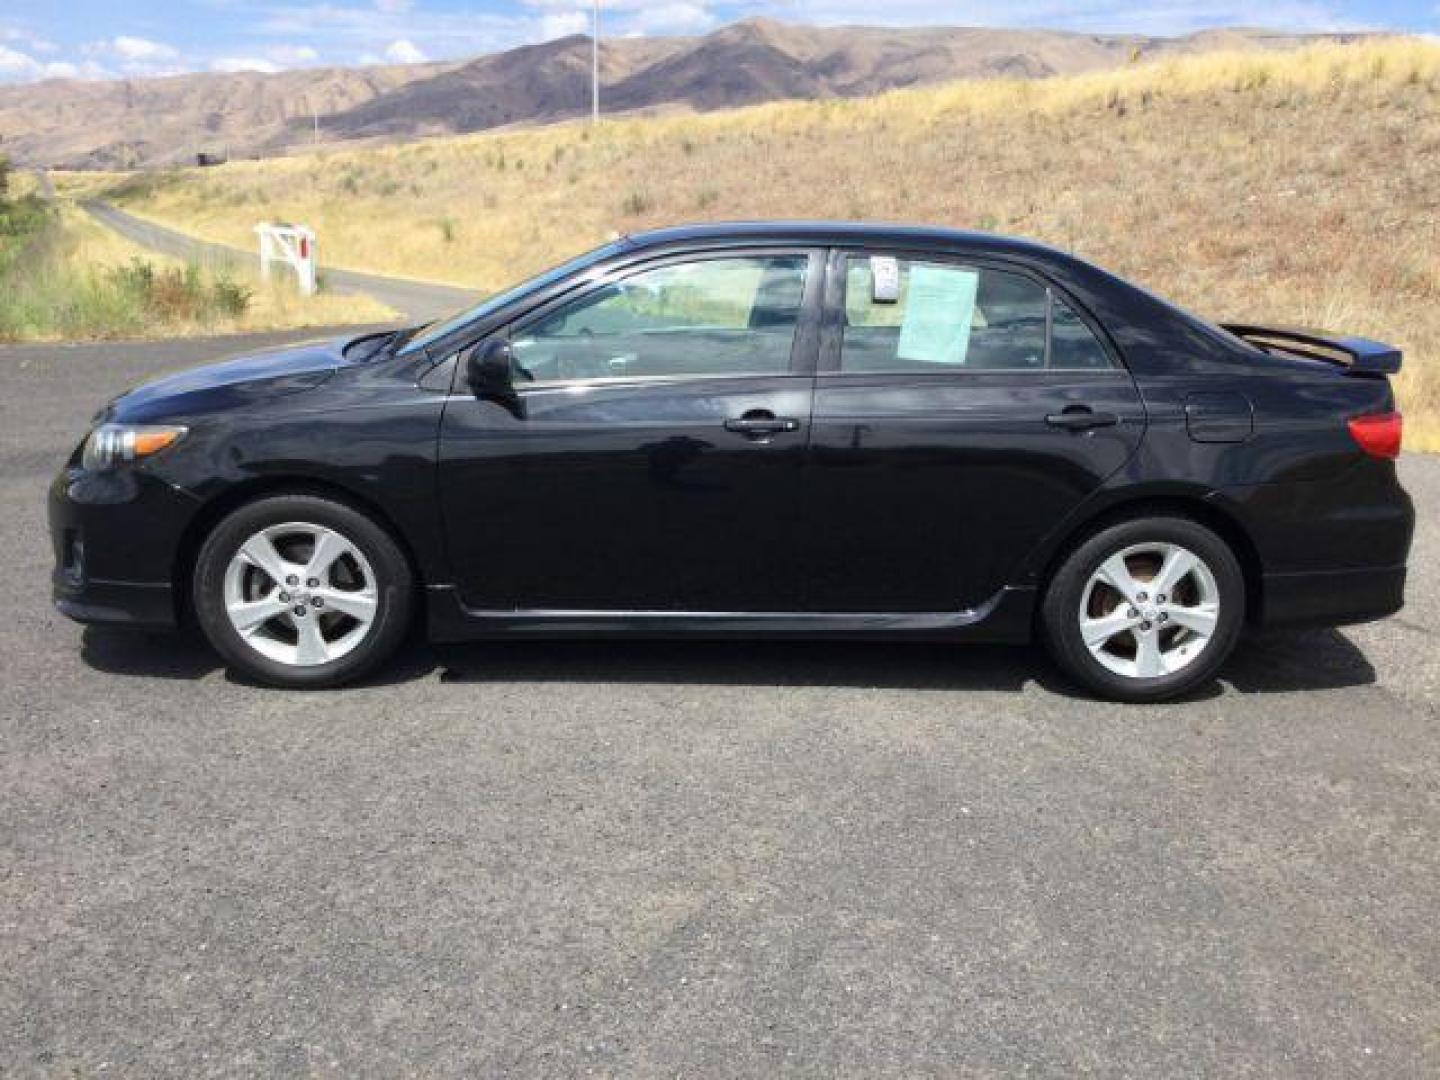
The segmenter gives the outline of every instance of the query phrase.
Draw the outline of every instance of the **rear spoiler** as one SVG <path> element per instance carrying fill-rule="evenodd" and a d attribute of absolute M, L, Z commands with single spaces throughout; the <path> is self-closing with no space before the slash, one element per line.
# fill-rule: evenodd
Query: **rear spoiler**
<path fill-rule="evenodd" d="M 1340 365 L 1351 375 L 1395 375 L 1401 370 L 1403 352 L 1394 346 L 1359 337 L 1335 337 L 1314 332 L 1226 323 L 1223 329 L 1265 352 Z"/>

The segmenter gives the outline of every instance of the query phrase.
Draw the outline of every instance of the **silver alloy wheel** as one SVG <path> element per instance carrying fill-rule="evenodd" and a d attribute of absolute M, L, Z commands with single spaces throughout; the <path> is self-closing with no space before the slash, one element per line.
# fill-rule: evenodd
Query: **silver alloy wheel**
<path fill-rule="evenodd" d="M 293 666 L 315 666 L 333 661 L 353 651 L 371 631 L 378 609 L 377 581 L 371 565 L 356 545 L 336 530 L 316 524 L 293 522 L 265 527 L 248 538 L 233 556 L 225 572 L 223 586 L 225 610 L 232 626 L 245 643 L 270 660 Z"/>
<path fill-rule="evenodd" d="M 1107 558 L 1088 580 L 1080 600 L 1078 616 L 1081 637 L 1092 656 L 1110 671 L 1128 678 L 1145 679 L 1170 675 L 1189 665 L 1204 651 L 1217 630 L 1220 609 L 1219 590 L 1213 572 L 1198 555 L 1175 543 L 1157 542 L 1133 545 Z"/>

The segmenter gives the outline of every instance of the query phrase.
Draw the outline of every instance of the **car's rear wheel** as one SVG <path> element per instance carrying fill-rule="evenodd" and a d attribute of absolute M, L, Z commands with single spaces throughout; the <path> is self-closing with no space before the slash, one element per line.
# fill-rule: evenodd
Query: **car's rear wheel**
<path fill-rule="evenodd" d="M 335 500 L 305 495 L 282 495 L 258 500 L 236 509 L 213 529 L 197 556 L 193 586 L 197 618 L 212 644 L 233 667 L 261 682 L 286 687 L 329 687 L 358 678 L 391 656 L 404 637 L 411 610 L 413 585 L 408 562 L 388 532 L 365 514 Z"/>
<path fill-rule="evenodd" d="M 1079 682 L 1102 697 L 1133 702 L 1162 700 L 1180 695 L 1209 680 L 1233 649 L 1244 621 L 1245 590 L 1242 570 L 1232 550 L 1216 533 L 1195 521 L 1178 517 L 1152 517 L 1121 522 L 1099 531 L 1075 548 L 1062 563 L 1047 588 L 1041 615 L 1045 639 L 1057 663 Z"/>

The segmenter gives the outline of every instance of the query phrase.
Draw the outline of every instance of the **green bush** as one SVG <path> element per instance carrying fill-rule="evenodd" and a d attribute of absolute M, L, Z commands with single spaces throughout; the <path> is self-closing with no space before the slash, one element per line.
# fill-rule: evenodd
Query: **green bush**
<path fill-rule="evenodd" d="M 222 276 L 210 277 L 196 267 L 161 269 L 138 257 L 126 266 L 103 269 L 77 268 L 66 261 L 61 240 L 47 236 L 35 250 L 0 274 L 0 341 L 50 337 L 75 338 L 101 338 L 143 335 L 163 326 L 183 324 L 209 325 L 244 315 L 252 299 L 252 290 Z"/>

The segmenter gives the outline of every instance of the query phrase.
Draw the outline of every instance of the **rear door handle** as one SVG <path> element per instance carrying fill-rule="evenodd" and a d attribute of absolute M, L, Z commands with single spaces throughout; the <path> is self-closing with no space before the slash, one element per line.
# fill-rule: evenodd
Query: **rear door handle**
<path fill-rule="evenodd" d="M 726 430 L 751 436 L 762 436 L 785 432 L 797 431 L 800 426 L 799 421 L 793 418 L 777 417 L 767 412 L 754 411 L 740 417 L 725 420 L 723 425 Z"/>
<path fill-rule="evenodd" d="M 1083 431 L 1103 427 L 1114 426 L 1120 423 L 1119 415 L 1108 412 L 1097 412 L 1086 406 L 1072 406 L 1058 413 L 1048 414 L 1045 418 L 1046 424 L 1072 431 Z"/>

